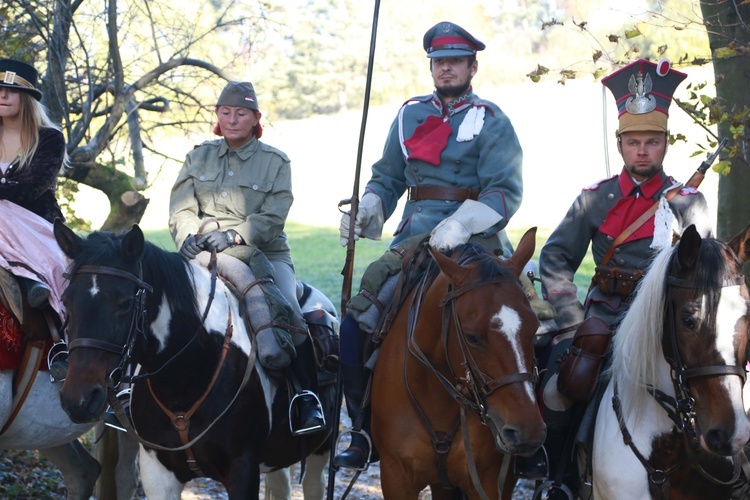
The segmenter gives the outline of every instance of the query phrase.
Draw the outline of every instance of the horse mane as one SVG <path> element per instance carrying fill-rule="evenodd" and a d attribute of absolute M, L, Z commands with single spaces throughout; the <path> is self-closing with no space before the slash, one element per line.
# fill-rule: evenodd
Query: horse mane
<path fill-rule="evenodd" d="M 664 248 L 656 255 L 638 286 L 634 300 L 615 333 L 612 348 L 612 364 L 603 374 L 617 384 L 624 411 L 637 422 L 646 403 L 651 397 L 646 389 L 658 385 L 658 368 L 660 363 L 664 363 L 662 341 L 667 295 L 666 278 L 670 270 L 679 265 L 675 246 Z M 707 237 L 703 241 L 693 277 L 694 285 L 705 294 L 705 323 L 711 325 L 715 324 L 715 316 L 723 279 L 729 270 L 723 254 L 723 243 Z"/>
<path fill-rule="evenodd" d="M 153 287 L 152 298 L 159 298 L 166 294 L 169 306 L 173 311 L 200 316 L 196 299 L 193 289 L 192 279 L 184 258 L 179 253 L 169 252 L 145 240 L 141 262 L 143 275 L 142 279 Z M 111 266 L 116 262 L 123 259 L 120 249 L 125 233 L 119 234 L 106 231 L 95 231 L 82 240 L 79 247 L 79 251 L 71 267 L 71 274 L 75 274 L 78 268 L 85 265 L 98 265 Z M 155 311 L 156 307 L 149 307 Z"/>
<path fill-rule="evenodd" d="M 460 265 L 477 264 L 479 276 L 485 279 L 489 280 L 493 278 L 500 277 L 510 280 L 518 280 L 518 276 L 513 276 L 513 273 L 506 267 L 499 265 L 499 261 L 486 249 L 478 244 L 470 243 L 465 243 L 456 247 L 450 257 Z"/>

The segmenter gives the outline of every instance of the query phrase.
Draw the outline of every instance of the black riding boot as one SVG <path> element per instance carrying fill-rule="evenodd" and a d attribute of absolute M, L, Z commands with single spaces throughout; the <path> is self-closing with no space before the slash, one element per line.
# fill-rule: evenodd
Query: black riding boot
<path fill-rule="evenodd" d="M 47 302 L 50 296 L 50 290 L 44 283 L 28 278 L 19 277 L 18 279 L 19 283 L 26 294 L 29 305 L 34 308 L 39 308 Z"/>
<path fill-rule="evenodd" d="M 293 397 L 290 406 L 290 427 L 293 434 L 300 435 L 323 430 L 326 426 L 325 416 L 318 396 L 317 368 L 311 341 L 308 337 L 304 342 L 296 347 L 297 355 L 291 364 L 291 371 L 301 388 L 300 392 Z"/>
<path fill-rule="evenodd" d="M 361 420 L 361 432 L 351 432 L 351 444 L 346 450 L 336 455 L 333 463 L 337 467 L 357 469 L 361 470 L 365 468 L 368 463 L 368 455 L 370 455 L 371 443 L 368 439 L 370 432 L 370 411 L 369 407 L 362 409 L 362 403 L 368 382 L 369 372 L 363 365 L 355 366 L 342 364 L 340 373 L 343 378 L 343 386 L 348 414 L 354 426 L 358 420 Z M 373 445 L 369 463 L 378 461 L 379 457 Z"/>

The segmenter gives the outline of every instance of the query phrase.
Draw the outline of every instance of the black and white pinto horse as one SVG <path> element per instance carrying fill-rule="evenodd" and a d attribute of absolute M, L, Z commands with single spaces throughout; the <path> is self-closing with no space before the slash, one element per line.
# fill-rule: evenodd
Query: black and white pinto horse
<path fill-rule="evenodd" d="M 636 298 L 614 337 L 610 381 L 601 402 L 596 422 L 593 455 L 593 491 L 595 499 L 666 498 L 675 499 L 729 498 L 740 471 L 743 447 L 750 438 L 750 426 L 743 404 L 743 389 L 750 322 L 750 298 L 742 271 L 742 264 L 750 259 L 750 226 L 726 244 L 710 238 L 702 239 L 691 225 L 675 246 L 662 251 L 657 255 L 639 286 Z"/>
<path fill-rule="evenodd" d="M 134 429 L 142 445 L 139 458 L 141 479 L 146 496 L 155 499 L 178 499 L 187 481 L 203 475 L 222 482 L 230 499 L 258 498 L 261 473 L 287 467 L 301 460 L 327 442 L 331 431 L 292 436 L 288 419 L 289 388 L 254 362 L 257 354 L 234 295 L 222 281 L 213 279 L 208 269 L 147 242 L 138 226 L 121 235 L 96 231 L 84 239 L 59 222 L 55 224 L 55 236 L 61 248 L 73 262 L 69 270 L 69 283 L 62 298 L 68 311 L 69 371 L 60 398 L 63 407 L 74 422 L 90 422 L 100 419 L 126 365 L 137 362 L 139 370 L 133 381 L 129 409 Z M 332 396 L 322 402 L 328 417 L 335 407 Z"/>

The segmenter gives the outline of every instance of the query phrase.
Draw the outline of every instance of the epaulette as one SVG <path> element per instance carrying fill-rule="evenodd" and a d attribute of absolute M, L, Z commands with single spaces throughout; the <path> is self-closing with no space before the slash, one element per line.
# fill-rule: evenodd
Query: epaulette
<path fill-rule="evenodd" d="M 600 180 L 596 182 L 595 183 L 583 188 L 584 191 L 592 191 L 596 190 L 604 183 L 612 180 L 617 178 L 619 174 L 616 174 L 612 176 L 611 177 Z"/>
<path fill-rule="evenodd" d="M 695 195 L 699 193 L 698 189 L 694 187 L 683 187 L 680 191 L 681 196 L 686 196 Z"/>
<path fill-rule="evenodd" d="M 209 140 L 202 142 L 204 143 L 194 145 L 193 149 L 196 149 L 202 146 L 219 146 L 223 140 L 224 139 L 215 139 L 213 140 Z"/>
<path fill-rule="evenodd" d="M 433 99 L 433 94 L 427 94 L 429 95 L 411 97 L 411 98 L 407 99 L 402 105 L 402 107 L 408 104 L 415 102 L 419 102 L 421 103 L 428 102 Z"/>
<path fill-rule="evenodd" d="M 290 160 L 286 154 L 282 151 L 274 147 L 267 144 L 260 142 L 260 148 L 262 151 L 274 154 L 282 158 L 282 160 L 286 162 L 290 162 Z"/>

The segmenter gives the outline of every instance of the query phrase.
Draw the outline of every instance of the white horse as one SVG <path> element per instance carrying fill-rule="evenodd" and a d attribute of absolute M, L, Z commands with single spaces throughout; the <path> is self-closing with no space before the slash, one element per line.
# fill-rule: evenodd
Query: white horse
<path fill-rule="evenodd" d="M 729 498 L 739 471 L 739 453 L 750 438 L 750 424 L 743 407 L 743 388 L 750 317 L 750 297 L 742 275 L 742 264 L 750 257 L 748 245 L 749 226 L 727 244 L 708 238 L 702 240 L 692 225 L 683 234 L 678 244 L 659 253 L 642 281 L 631 307 L 614 336 L 610 381 L 601 401 L 596 422 L 593 451 L 593 491 L 595 498 Z"/>

